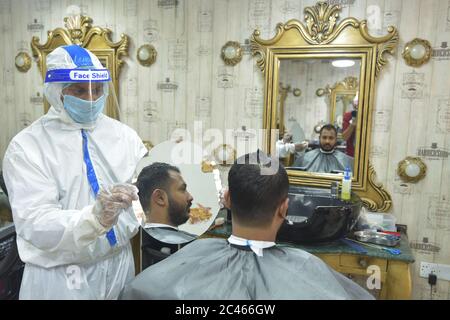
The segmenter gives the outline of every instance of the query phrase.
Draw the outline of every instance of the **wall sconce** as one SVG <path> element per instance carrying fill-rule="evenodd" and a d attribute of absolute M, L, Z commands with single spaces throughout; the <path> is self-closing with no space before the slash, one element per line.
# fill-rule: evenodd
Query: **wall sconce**
<path fill-rule="evenodd" d="M 140 46 L 137 52 L 137 59 L 141 65 L 146 66 L 151 66 L 156 60 L 157 56 L 157 52 L 155 48 L 151 45 L 147 44 Z"/>
<path fill-rule="evenodd" d="M 221 57 L 225 64 L 227 65 L 234 66 L 240 62 L 242 58 L 242 49 L 239 42 L 232 41 L 228 41 L 222 48 L 221 53 Z"/>
<path fill-rule="evenodd" d="M 328 85 L 324 88 L 320 88 L 316 90 L 316 94 L 318 97 L 322 97 L 322 96 L 331 94 L 331 89 Z"/>
<path fill-rule="evenodd" d="M 427 168 L 425 163 L 421 159 L 417 157 L 408 157 L 403 160 L 399 162 L 397 172 L 400 178 L 405 182 L 416 183 L 424 178 L 426 175 Z"/>
<path fill-rule="evenodd" d="M 17 54 L 15 58 L 15 65 L 17 69 L 21 72 L 26 72 L 30 69 L 31 65 L 31 58 L 27 52 L 23 52 L 23 51 Z"/>
<path fill-rule="evenodd" d="M 297 88 L 296 88 L 294 89 L 293 90 L 293 94 L 296 98 L 297 97 L 301 96 L 302 92 L 301 89 Z"/>
<path fill-rule="evenodd" d="M 407 65 L 414 67 L 419 67 L 421 66 L 430 60 L 432 51 L 431 45 L 429 41 L 417 38 L 406 44 L 402 55 Z"/>

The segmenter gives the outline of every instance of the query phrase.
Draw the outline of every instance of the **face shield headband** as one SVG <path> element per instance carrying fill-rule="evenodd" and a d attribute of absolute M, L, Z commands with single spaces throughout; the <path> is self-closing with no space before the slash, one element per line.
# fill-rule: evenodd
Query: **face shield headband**
<path fill-rule="evenodd" d="M 47 71 L 45 79 L 45 83 L 79 83 L 104 82 L 108 82 L 111 80 L 109 70 L 105 69 L 96 69 L 94 70 L 77 68 L 79 69 L 58 69 Z"/>

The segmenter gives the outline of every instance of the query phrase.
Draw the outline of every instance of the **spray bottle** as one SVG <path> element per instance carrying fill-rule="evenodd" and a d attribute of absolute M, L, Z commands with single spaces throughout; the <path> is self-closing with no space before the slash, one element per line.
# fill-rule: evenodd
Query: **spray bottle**
<path fill-rule="evenodd" d="M 350 201 L 351 197 L 351 186 L 352 180 L 350 169 L 348 166 L 345 170 L 344 176 L 342 181 L 341 198 L 342 200 L 346 201 Z"/>

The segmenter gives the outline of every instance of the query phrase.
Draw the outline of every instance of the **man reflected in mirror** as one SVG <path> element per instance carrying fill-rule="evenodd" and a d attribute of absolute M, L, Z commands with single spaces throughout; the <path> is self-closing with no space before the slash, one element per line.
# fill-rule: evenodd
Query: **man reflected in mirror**
<path fill-rule="evenodd" d="M 276 142 L 276 151 L 279 158 L 283 160 L 285 165 L 288 166 L 290 161 L 291 156 L 303 151 L 308 147 L 308 141 L 304 141 L 300 143 L 293 143 L 293 136 L 291 132 L 286 132 L 281 139 Z"/>
<path fill-rule="evenodd" d="M 322 127 L 320 131 L 319 142 L 319 148 L 308 152 L 301 158 L 297 159 L 293 167 L 298 167 L 310 172 L 327 173 L 335 173 L 344 172 L 347 167 L 353 172 L 353 158 L 348 156 L 344 153 L 337 150 L 337 131 L 336 127 L 330 124 L 327 124 Z"/>
<path fill-rule="evenodd" d="M 142 263 L 144 268 L 163 259 L 169 255 L 175 252 L 184 245 L 196 238 L 196 236 L 178 229 L 178 227 L 186 222 L 190 218 L 189 214 L 193 199 L 192 195 L 187 190 L 187 186 L 178 168 L 165 163 L 160 163 L 156 162 L 144 168 L 140 173 L 137 180 L 136 185 L 139 190 L 138 194 L 140 203 L 145 214 L 145 223 L 142 235 Z"/>

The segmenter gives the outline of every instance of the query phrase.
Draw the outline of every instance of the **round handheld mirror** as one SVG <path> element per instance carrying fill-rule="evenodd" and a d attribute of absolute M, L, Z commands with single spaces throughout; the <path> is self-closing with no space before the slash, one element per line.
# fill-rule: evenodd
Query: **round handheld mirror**
<path fill-rule="evenodd" d="M 142 240 L 143 256 L 143 261 L 148 260 L 144 256 L 149 252 L 153 253 L 152 261 L 158 260 L 153 255 L 165 255 L 173 253 L 184 245 L 194 240 L 207 231 L 214 222 L 220 209 L 219 200 L 219 193 L 221 189 L 220 174 L 215 164 L 206 165 L 202 148 L 190 142 L 173 142 L 169 141 L 157 145 L 151 149 L 148 155 L 139 162 L 136 171 L 136 185 L 139 189 L 139 200 L 134 203 L 135 213 L 143 228 Z"/>

